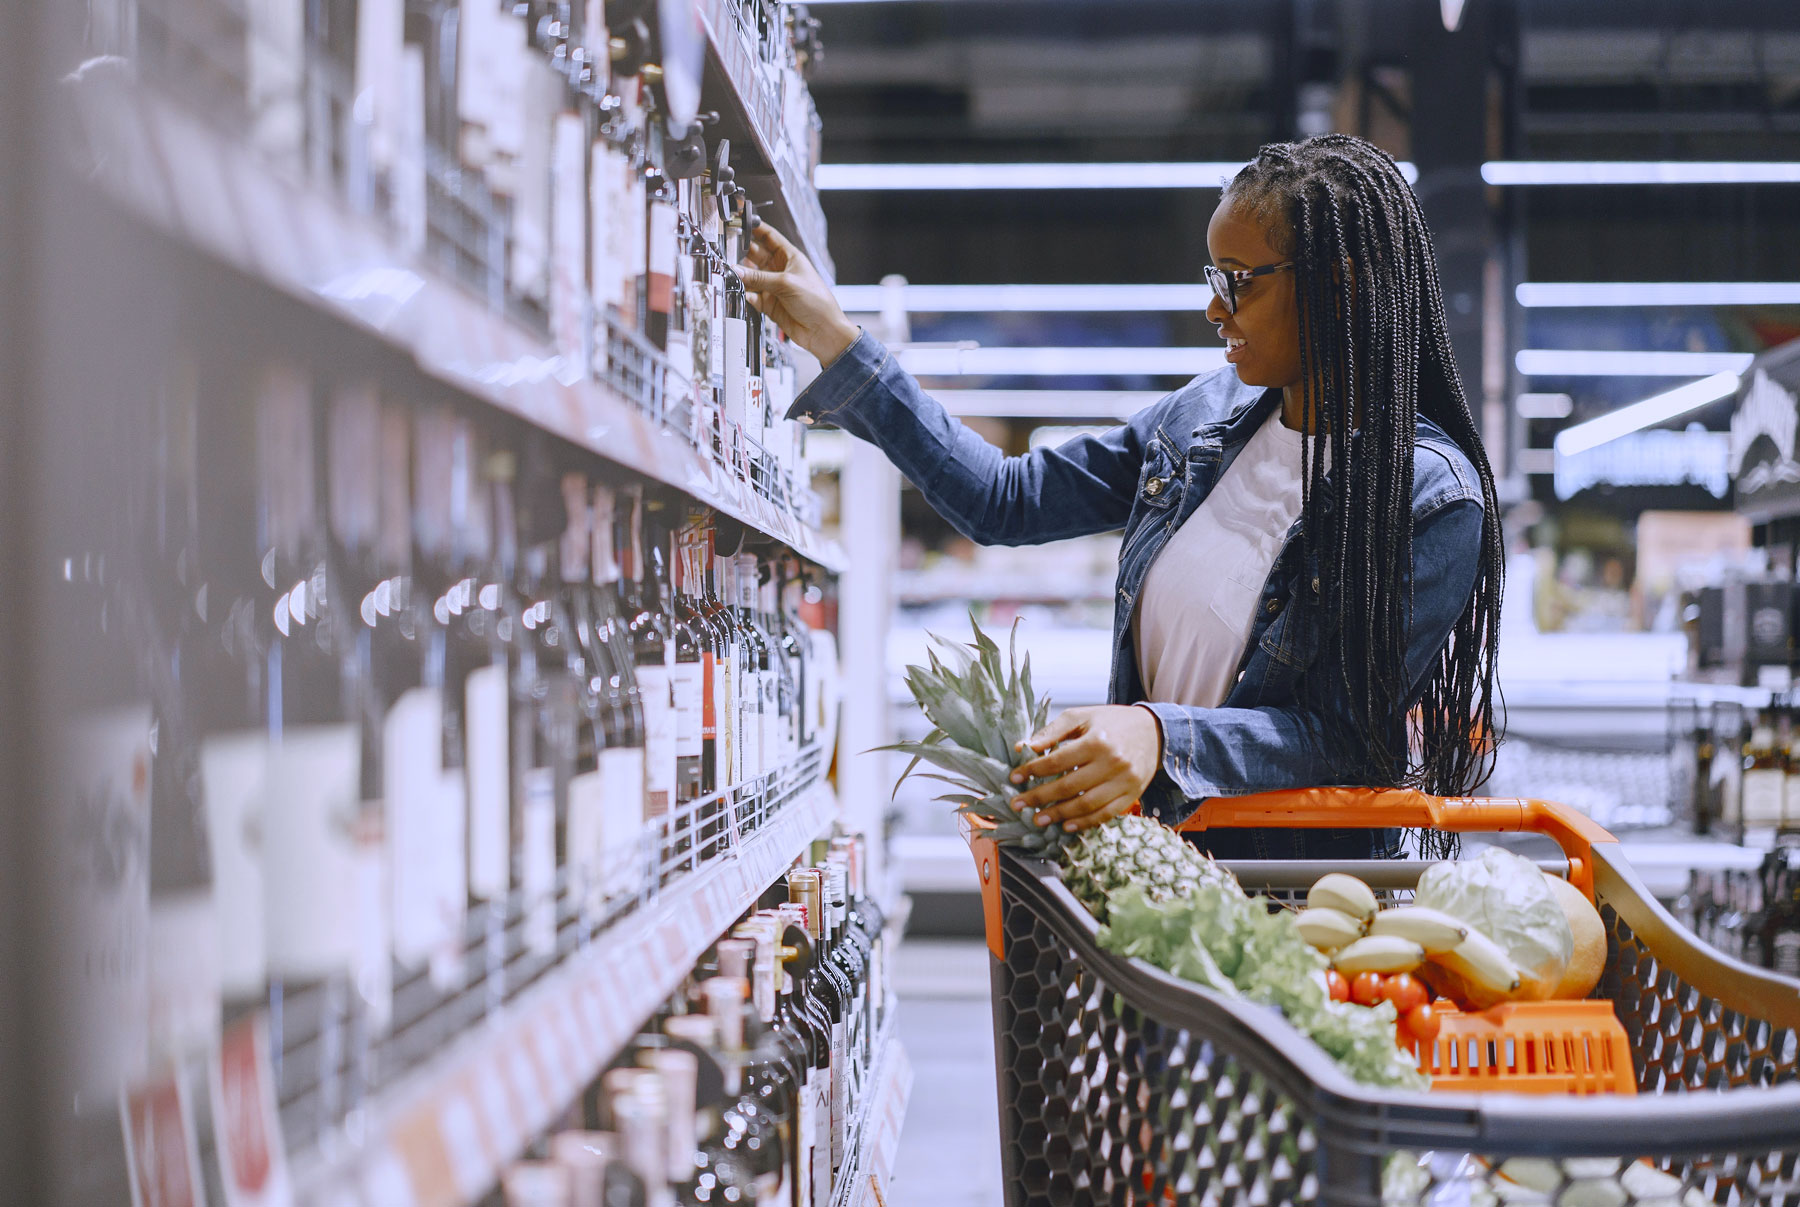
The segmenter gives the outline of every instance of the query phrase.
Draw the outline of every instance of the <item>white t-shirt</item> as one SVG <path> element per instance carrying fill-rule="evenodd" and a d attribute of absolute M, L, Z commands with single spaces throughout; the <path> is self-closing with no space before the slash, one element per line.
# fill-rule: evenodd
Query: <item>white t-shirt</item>
<path fill-rule="evenodd" d="M 1301 509 L 1304 435 L 1283 425 L 1278 407 L 1253 435 L 1201 505 L 1175 533 L 1145 574 L 1134 625 L 1135 647 L 1148 701 L 1196 707 L 1218 707 L 1229 693 L 1255 618 L 1255 610 L 1271 567 Z"/>

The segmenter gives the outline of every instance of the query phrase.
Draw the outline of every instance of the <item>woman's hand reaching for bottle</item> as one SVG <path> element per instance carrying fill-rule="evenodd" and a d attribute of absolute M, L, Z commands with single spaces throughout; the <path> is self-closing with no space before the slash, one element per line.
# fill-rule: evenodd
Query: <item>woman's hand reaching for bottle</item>
<path fill-rule="evenodd" d="M 818 359 L 822 365 L 829 365 L 857 339 L 860 329 L 851 323 L 838 303 L 831 288 L 803 253 L 766 222 L 756 225 L 746 246 L 746 262 L 735 267 L 745 286 L 747 300 L 762 314 L 776 323 L 788 338 Z"/>
<path fill-rule="evenodd" d="M 1062 824 L 1069 831 L 1090 828 L 1131 811 L 1160 768 L 1162 749 L 1160 722 L 1152 711 L 1134 706 L 1102 706 L 1066 710 L 1026 743 L 1042 756 L 1015 769 L 1012 778 L 1016 784 L 1053 776 L 1015 798 L 1014 809 L 1034 808 L 1038 825 Z"/>

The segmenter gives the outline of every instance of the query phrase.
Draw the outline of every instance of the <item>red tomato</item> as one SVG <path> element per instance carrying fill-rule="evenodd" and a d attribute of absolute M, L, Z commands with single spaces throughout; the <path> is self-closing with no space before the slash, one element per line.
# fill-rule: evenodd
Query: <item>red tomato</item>
<path fill-rule="evenodd" d="M 1335 969 L 1328 969 L 1327 974 L 1327 983 L 1329 996 L 1332 1001 L 1342 1002 L 1349 1001 L 1351 992 L 1350 985 L 1346 978 Z"/>
<path fill-rule="evenodd" d="M 1441 1020 L 1428 1002 L 1411 1007 L 1404 1016 L 1405 1027 L 1422 1043 L 1428 1043 L 1436 1039 L 1441 1028 Z"/>
<path fill-rule="evenodd" d="M 1351 984 L 1351 1000 L 1360 1005 L 1371 1006 L 1382 1000 L 1383 979 L 1379 973 L 1365 972 L 1355 976 Z"/>
<path fill-rule="evenodd" d="M 1414 1008 L 1428 1003 L 1429 995 L 1424 986 L 1407 972 L 1389 977 L 1383 989 L 1383 998 L 1394 1004 L 1397 1012 L 1403 1015 Z"/>

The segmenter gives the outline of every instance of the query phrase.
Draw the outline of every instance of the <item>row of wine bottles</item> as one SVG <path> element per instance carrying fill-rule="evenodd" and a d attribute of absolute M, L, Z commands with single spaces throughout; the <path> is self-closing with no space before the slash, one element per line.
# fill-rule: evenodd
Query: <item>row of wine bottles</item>
<path fill-rule="evenodd" d="M 854 1154 L 852 1129 L 873 1090 L 888 1002 L 883 969 L 885 920 L 863 885 L 861 838 L 841 837 L 813 844 L 812 863 L 787 873 L 786 902 L 754 911 L 722 938 L 676 997 L 590 1089 L 567 1122 L 506 1171 L 501 1183 L 506 1207 L 663 1207 L 739 1203 L 759 1207 L 829 1207 L 838 1177 Z"/>
<path fill-rule="evenodd" d="M 249 138 L 262 154 L 334 183 L 353 203 L 387 217 L 402 259 L 418 256 L 551 337 L 561 381 L 603 379 L 778 501 L 796 489 L 801 429 L 783 418 L 799 387 L 804 358 L 748 306 L 732 266 L 742 258 L 744 233 L 759 221 L 733 167 L 732 148 L 715 115 L 698 113 L 706 47 L 693 0 L 258 0 L 220 13 L 209 29 L 241 21 Z M 816 25 L 801 6 L 765 0 L 730 0 L 734 36 L 755 50 L 756 73 L 784 110 L 771 135 L 801 140 L 789 158 L 812 164 L 818 125 L 802 74 L 818 56 Z M 185 77 L 192 57 L 159 47 L 186 27 L 135 37 L 124 32 L 150 23 L 121 16 L 137 0 L 94 0 L 96 41 L 129 45 Z"/>
<path fill-rule="evenodd" d="M 216 1040 L 222 1016 L 331 984 L 347 987 L 362 1032 L 379 1038 L 393 1022 L 395 987 L 423 975 L 444 1000 L 478 979 L 503 993 L 475 935 L 509 927 L 536 968 L 769 820 L 774 800 L 830 766 L 839 686 L 821 579 L 781 546 L 748 547 L 746 532 L 681 496 L 644 485 L 502 415 L 469 413 L 354 376 L 322 382 L 290 362 L 229 354 L 177 367 L 157 392 L 147 478 L 120 524 L 130 538 L 65 560 L 60 607 L 72 632 L 70 679 L 90 691 L 52 754 L 51 779 L 65 789 L 79 866 L 114 870 L 72 890 L 85 917 L 68 995 L 91 1013 L 72 1059 L 83 1091 L 109 1095 L 156 1060 L 190 1054 Z"/>

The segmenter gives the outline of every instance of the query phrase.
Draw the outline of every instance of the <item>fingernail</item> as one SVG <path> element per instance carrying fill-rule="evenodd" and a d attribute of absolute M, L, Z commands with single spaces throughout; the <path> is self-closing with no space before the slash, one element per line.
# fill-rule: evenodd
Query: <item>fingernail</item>
<path fill-rule="evenodd" d="M 1024 782 L 1024 777 L 1018 773 L 1014 773 L 1010 778 L 1012 783 L 1016 784 L 1020 784 Z"/>
<path fill-rule="evenodd" d="M 1076 823 L 1072 822 L 1066 822 L 1063 827 L 1066 832 L 1074 832 L 1077 828 Z"/>
<path fill-rule="evenodd" d="M 1018 801 L 1013 801 L 1012 808 L 1016 811 L 1021 811 L 1025 808 L 1024 804 Z"/>

